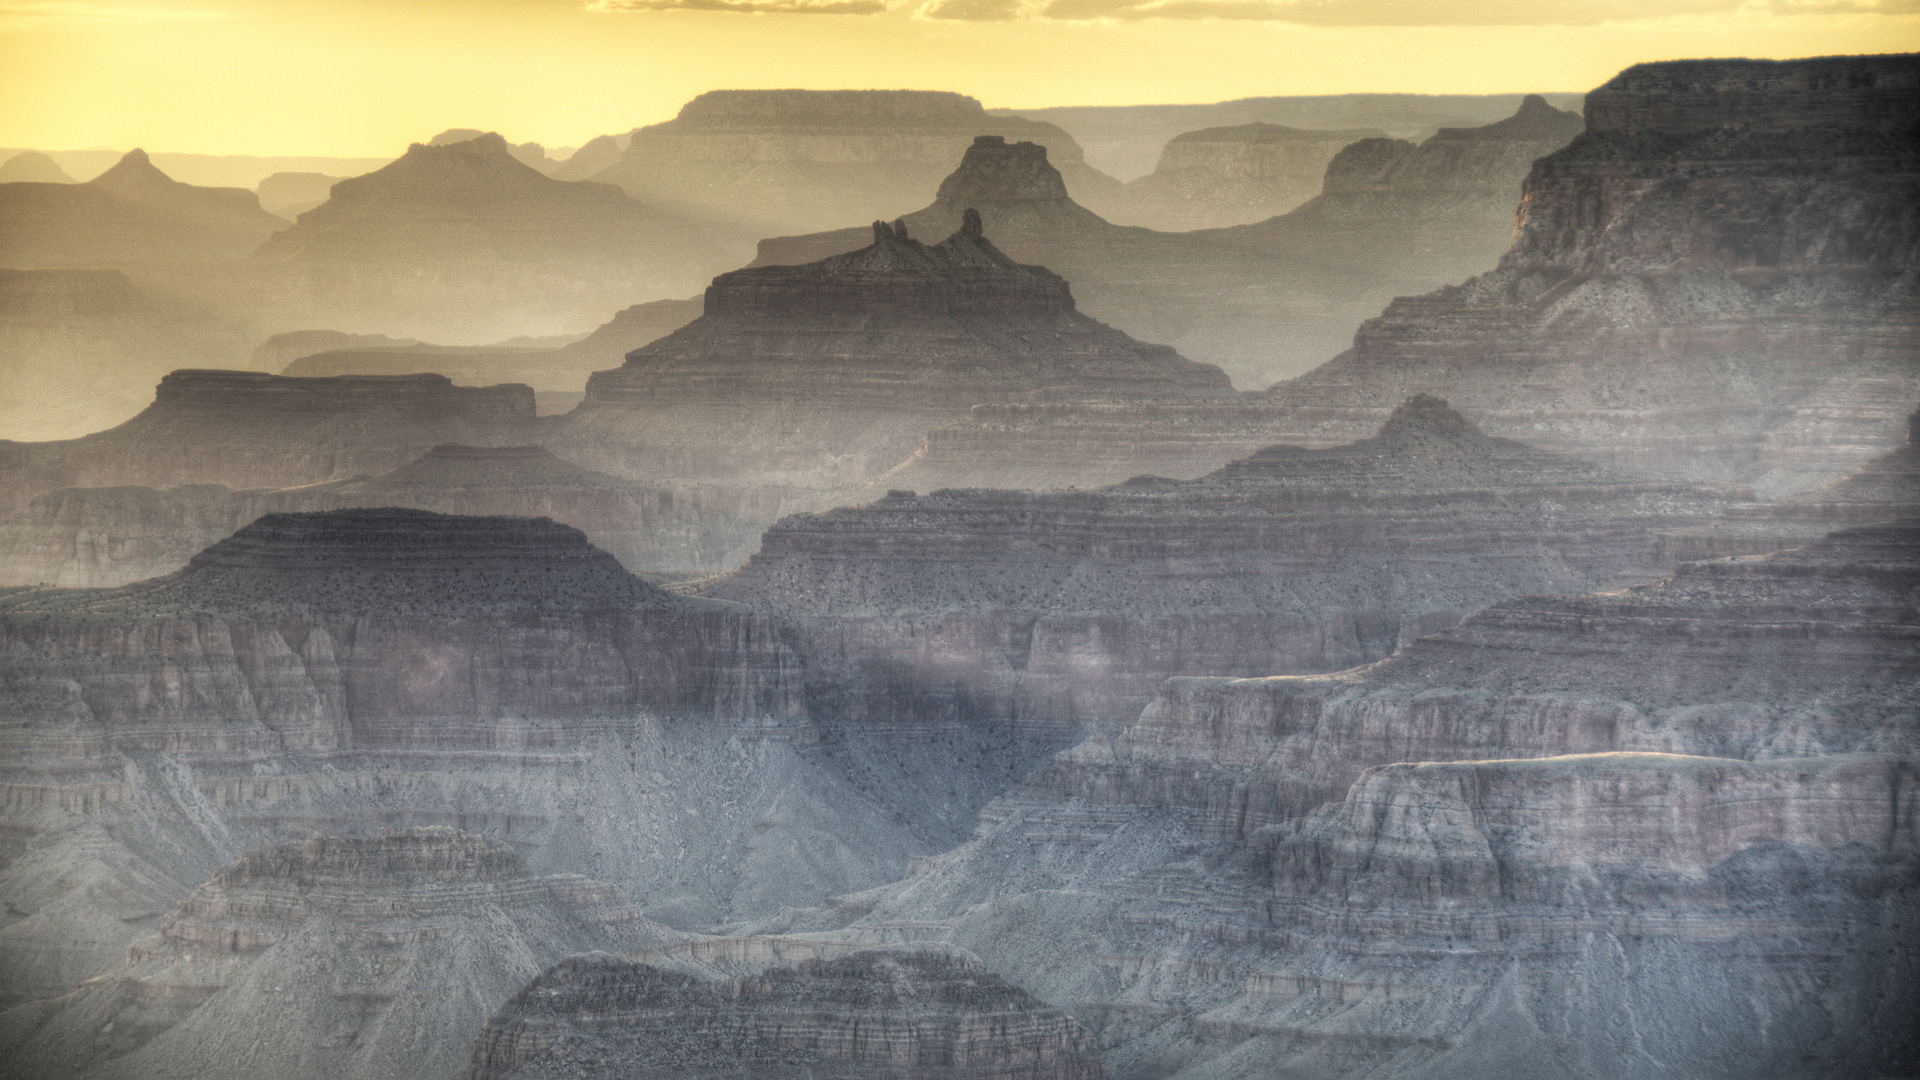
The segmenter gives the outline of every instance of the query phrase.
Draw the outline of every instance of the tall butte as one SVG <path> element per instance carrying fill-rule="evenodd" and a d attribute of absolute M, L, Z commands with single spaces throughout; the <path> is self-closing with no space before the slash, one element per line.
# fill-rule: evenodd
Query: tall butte
<path fill-rule="evenodd" d="M 1219 369 L 1187 360 L 1166 346 L 1144 344 L 1078 312 L 1066 280 L 1044 268 L 1014 262 L 985 237 L 981 212 L 968 210 L 954 234 L 932 246 L 910 238 L 905 224 L 876 222 L 868 246 L 802 265 L 750 267 L 718 276 L 706 292 L 702 318 L 628 355 L 623 367 L 591 376 L 584 401 L 547 443 L 576 462 L 628 475 L 779 479 L 807 483 L 866 480 L 911 455 L 928 429 L 964 416 L 973 404 L 1046 398 L 1119 400 L 1232 397 L 1227 377 Z"/>

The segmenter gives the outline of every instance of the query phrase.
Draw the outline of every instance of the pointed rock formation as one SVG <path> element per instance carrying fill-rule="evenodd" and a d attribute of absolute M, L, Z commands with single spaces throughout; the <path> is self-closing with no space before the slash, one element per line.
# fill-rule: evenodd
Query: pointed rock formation
<path fill-rule="evenodd" d="M 800 266 L 753 267 L 719 276 L 707 290 L 702 318 L 631 354 L 619 369 L 594 374 L 581 407 L 565 419 L 549 443 L 569 458 L 620 474 L 648 477 L 754 478 L 763 481 L 826 483 L 866 480 L 909 456 L 925 430 L 963 415 L 975 403 L 1043 396 L 1110 399 L 1232 396 L 1219 369 L 1189 361 L 1164 346 L 1142 344 L 1077 312 L 1066 280 L 1041 267 L 1018 264 L 985 238 L 978 211 L 945 240 L 931 245 L 901 235 L 907 228 L 876 221 L 861 249 Z"/>
<path fill-rule="evenodd" d="M 1098 1044 L 1077 1021 L 1002 979 L 967 952 L 934 945 L 863 951 L 717 984 L 604 954 L 571 957 L 543 973 L 497 1011 L 477 1036 L 463 1080 L 532 1080 L 537 1077 L 642 1075 L 661 1078 L 832 1077 L 841 1080 L 1101 1080 L 1105 1075 Z"/>
<path fill-rule="evenodd" d="M 561 330 L 648 296 L 684 295 L 721 267 L 738 264 L 738 255 L 682 219 L 636 202 L 611 185 L 552 180 L 517 159 L 500 135 L 490 134 L 442 146 L 413 145 L 404 156 L 381 169 L 336 183 L 329 198 L 257 253 L 270 301 L 293 308 L 306 323 L 377 326 L 385 332 L 428 338 L 458 335 L 505 338 L 543 324 Z"/>
<path fill-rule="evenodd" d="M 1101 490 L 1045 493 L 975 490 L 894 493 L 871 505 L 786 518 L 770 529 L 748 565 L 702 590 L 774 612 L 792 624 L 832 720 L 861 730 L 963 725 L 1009 726 L 1034 738 L 1065 738 L 1084 725 L 1112 727 L 1129 722 L 1170 674 L 1246 675 L 1333 671 L 1373 661 L 1506 595 L 1591 589 L 1634 567 L 1644 547 L 1665 529 L 1703 525 L 1730 500 L 1710 489 L 1624 479 L 1587 463 L 1485 435 L 1438 399 L 1418 396 L 1402 405 L 1374 438 L 1321 451 L 1276 445 L 1189 483 L 1144 477 Z"/>
<path fill-rule="evenodd" d="M 695 217 L 753 218 L 764 226 L 760 236 L 896 214 L 921 202 L 972 139 L 983 134 L 1037 141 L 1051 150 L 1072 187 L 1084 195 L 1105 194 L 1119 183 L 1085 165 L 1079 145 L 1059 127 L 1014 116 L 988 115 L 975 99 L 951 92 L 898 90 L 716 90 L 688 101 L 674 120 L 634 130 L 621 160 L 591 178 L 620 185 L 640 200 L 684 208 Z"/>
<path fill-rule="evenodd" d="M 408 1070 L 451 1076 L 465 1058 L 467 1037 L 492 1007 L 548 964 L 582 950 L 650 948 L 685 936 L 645 919 L 616 887 L 573 874 L 535 875 L 519 853 L 503 843 L 442 826 L 381 831 L 370 837 L 326 836 L 254 851 L 218 872 L 165 915 L 157 932 L 130 945 L 125 968 L 65 996 L 0 1013 L 0 1046 L 19 1074 L 38 1077 L 195 1075 L 209 1078 L 265 1076 L 307 1080 Z M 268 1024 L 274 1038 L 255 1037 Z"/>
<path fill-rule="evenodd" d="M 256 196 L 246 189 L 198 187 L 174 181 L 152 164 L 145 152 L 135 148 L 104 172 L 86 183 L 10 183 L 0 187 L 0 265 L 25 268 L 111 264 L 186 263 L 244 257 L 287 223 L 262 209 Z"/>

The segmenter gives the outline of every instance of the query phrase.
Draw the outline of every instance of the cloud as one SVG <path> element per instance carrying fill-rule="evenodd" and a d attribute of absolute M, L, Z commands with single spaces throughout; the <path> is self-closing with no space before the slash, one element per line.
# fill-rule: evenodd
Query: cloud
<path fill-rule="evenodd" d="M 237 17 L 233 13 L 221 11 L 103 4 L 70 0 L 35 0 L 31 2 L 0 3 L 0 32 L 39 30 L 110 30 L 163 22 Z"/>
<path fill-rule="evenodd" d="M 1731 15 L 1744 11 L 1814 15 L 1867 14 L 1902 15 L 1920 12 L 1920 0 L 1481 0 L 1469 4 L 1458 0 L 927 0 L 916 10 L 919 18 L 980 21 L 1038 18 L 1061 21 L 1138 21 L 1150 19 L 1212 19 L 1258 21 L 1315 26 L 1590 26 L 1607 22 L 1663 19 L 1676 16 Z"/>
<path fill-rule="evenodd" d="M 887 0 L 593 0 L 585 6 L 590 12 L 622 12 L 676 10 L 722 11 L 752 13 L 839 14 L 869 15 L 882 13 L 888 9 Z"/>

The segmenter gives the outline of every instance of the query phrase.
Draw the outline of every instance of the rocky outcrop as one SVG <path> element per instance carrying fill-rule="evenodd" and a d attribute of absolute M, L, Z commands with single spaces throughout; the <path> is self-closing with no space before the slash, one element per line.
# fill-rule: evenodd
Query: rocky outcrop
<path fill-rule="evenodd" d="M 761 533 L 790 505 L 807 503 L 802 493 L 775 485 L 627 481 L 567 464 L 538 447 L 473 447 L 446 443 L 385 474 L 283 489 L 236 490 L 219 485 L 199 484 L 160 489 L 146 487 L 68 488 L 35 497 L 24 510 L 0 518 L 0 584 L 50 584 L 66 587 L 111 587 L 179 571 L 195 553 L 266 514 L 366 507 L 404 507 L 458 515 L 546 517 L 574 527 L 637 573 L 683 578 L 708 576 L 740 565 L 758 546 Z"/>
<path fill-rule="evenodd" d="M 1920 740 L 1913 718 L 1920 659 L 1913 647 L 1920 521 L 1847 530 L 1798 551 L 1685 565 L 1673 578 L 1612 593 L 1507 600 L 1372 665 L 1318 678 L 1172 679 L 1125 734 L 1086 740 L 987 810 L 972 842 L 917 864 L 907 881 L 754 926 L 846 943 L 908 927 L 965 947 L 1100 1030 L 1110 1067 L 1146 1074 L 1264 1075 L 1288 1067 L 1426 1077 L 1479 1073 L 1574 1076 L 1897 1074 L 1920 1053 L 1906 1019 L 1920 999 L 1912 910 L 1920 867 L 1914 780 Z"/>
<path fill-rule="evenodd" d="M 464 1080 L 575 1076 L 647 1075 L 665 1078 L 818 1076 L 849 1080 L 876 1076 L 909 1080 L 1098 1080 L 1105 1075 L 1098 1046 L 1086 1028 L 989 971 L 978 959 L 958 949 L 924 946 L 864 951 L 716 984 L 603 954 L 573 957 L 547 970 L 493 1014 L 476 1039 Z"/>
<path fill-rule="evenodd" d="M 591 178 L 617 184 L 642 201 L 683 208 L 694 217 L 751 218 L 761 227 L 760 236 L 896 216 L 921 202 L 976 135 L 1031 140 L 1049 148 L 1076 193 L 1096 197 L 1118 187 L 1117 182 L 1087 166 L 1074 139 L 1054 125 L 1013 116 L 987 114 L 975 99 L 951 92 L 899 90 L 716 90 L 688 101 L 673 120 L 634 130 L 620 160 Z"/>
<path fill-rule="evenodd" d="M 739 263 L 745 247 L 728 249 L 726 239 L 635 200 L 611 185 L 553 180 L 516 159 L 502 138 L 491 134 L 443 146 L 413 145 L 403 157 L 376 171 L 335 183 L 327 200 L 256 253 L 261 299 L 296 324 L 351 325 L 402 336 L 483 340 L 575 330 L 639 299 L 685 295 L 717 270 Z"/>
<path fill-rule="evenodd" d="M 1444 131 L 1418 148 L 1404 145 L 1391 161 L 1374 161 L 1365 142 L 1328 165 L 1329 190 L 1295 211 L 1255 225 L 1180 235 L 1114 225 L 1070 198 L 1043 145 L 978 138 L 930 205 L 903 219 L 915 233 L 939 235 L 955 227 L 967 207 L 979 208 L 1013 257 L 1050 266 L 1070 279 L 1085 310 L 1143 339 L 1170 343 L 1188 355 L 1223 366 L 1241 386 L 1255 388 L 1308 368 L 1345 347 L 1355 328 L 1394 297 L 1459 279 L 1492 263 L 1511 238 L 1513 206 L 1532 158 L 1563 144 L 1578 131 L 1578 119 L 1531 98 L 1516 117 L 1484 128 Z M 788 262 L 847 250 L 861 240 L 854 230 L 762 241 L 757 263 Z"/>
<path fill-rule="evenodd" d="M 986 238 L 981 213 L 971 212 L 952 235 L 931 245 L 909 237 L 905 226 L 874 223 L 867 247 L 804 265 L 754 267 L 719 276 L 707 291 L 702 318 L 630 354 L 622 367 L 593 375 L 583 405 L 559 424 L 549 443 L 567 457 L 616 473 L 641 477 L 752 478 L 782 482 L 827 483 L 867 480 L 909 456 L 926 429 L 964 415 L 970 404 L 1042 396 L 1107 399 L 1232 396 L 1224 374 L 1160 346 L 1144 344 L 1077 312 L 1067 281 L 1044 268 L 1016 263 Z"/>
<path fill-rule="evenodd" d="M 1128 182 L 1122 192 L 1099 205 L 1103 213 L 1114 221 L 1168 231 L 1182 231 L 1249 224 L 1291 211 L 1321 192 L 1329 164 L 1343 148 L 1362 139 L 1384 138 L 1384 132 L 1370 129 L 1306 130 L 1262 122 L 1185 132 L 1167 141 L 1153 172 Z"/>
<path fill-rule="evenodd" d="M 1707 61 L 1645 65 L 1630 69 L 1588 96 L 1586 134 L 1540 161 L 1528 178 L 1518 230 L 1498 269 L 1456 287 L 1396 301 L 1357 334 L 1351 351 L 1274 392 L 1276 405 L 1307 410 L 1363 410 L 1416 389 L 1443 394 L 1489 428 L 1626 467 L 1753 483 L 1765 494 L 1787 493 L 1841 477 L 1896 444 L 1917 401 L 1912 268 L 1920 248 L 1910 212 L 1920 175 L 1920 145 L 1909 119 L 1920 82 L 1920 61 L 1909 55 L 1794 61 Z"/>
<path fill-rule="evenodd" d="M 443 375 L 298 378 L 230 370 L 180 370 L 163 377 L 148 408 L 120 426 L 71 441 L 0 444 L 0 459 L 16 466 L 0 491 L 21 508 L 35 494 L 71 487 L 137 486 L 159 488 L 190 483 L 213 483 L 235 488 L 285 487 L 387 472 L 440 444 L 524 443 L 534 418 L 533 390 L 527 386 L 457 387 Z"/>
<path fill-rule="evenodd" d="M 122 970 L 93 980 L 72 993 L 0 1013 L 0 1044 L 6 1047 L 5 1075 L 19 1077 L 196 1075 L 212 1077 L 376 1075 L 399 1067 L 451 1075 L 465 1057 L 465 1035 L 527 979 L 569 952 L 653 947 L 685 936 L 649 921 L 613 886 L 572 874 L 535 875 L 513 847 L 447 826 L 381 831 L 370 837 L 325 836 L 254 851 L 216 873 L 163 917 L 157 932 L 131 944 Z M 269 1041 L 252 1035 L 264 1023 L 275 1032 Z"/>
<path fill-rule="evenodd" d="M 205 188 L 176 182 L 152 164 L 143 150 L 130 150 L 117 164 L 85 183 L 17 182 L 0 187 L 0 265 L 19 268 L 145 263 L 182 263 L 239 258 L 251 252 L 287 223 L 262 209 L 253 192 L 237 188 Z"/>
<path fill-rule="evenodd" d="M 59 165 L 53 158 L 39 151 L 26 150 L 10 155 L 0 166 L 0 183 L 24 182 L 69 184 L 76 182 Z"/>
<path fill-rule="evenodd" d="M 1100 490 L 1064 492 L 952 490 L 921 496 L 899 490 L 870 505 L 786 518 L 770 529 L 746 567 L 703 588 L 703 594 L 750 603 L 793 622 L 818 702 L 832 693 L 834 722 L 912 730 L 916 725 L 1003 723 L 1065 735 L 1084 725 L 1117 727 L 1133 720 L 1166 676 L 1245 675 L 1335 671 L 1378 659 L 1507 595 L 1588 590 L 1632 569 L 1663 523 L 1685 527 L 1706 524 L 1731 499 L 1710 489 L 1630 480 L 1580 461 L 1487 436 L 1436 398 L 1405 402 L 1374 438 L 1325 450 L 1273 446 L 1189 483 L 1144 477 Z"/>

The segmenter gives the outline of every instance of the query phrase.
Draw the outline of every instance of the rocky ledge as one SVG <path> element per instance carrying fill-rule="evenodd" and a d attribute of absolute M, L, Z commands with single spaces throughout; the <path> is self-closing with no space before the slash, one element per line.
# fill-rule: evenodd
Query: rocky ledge
<path fill-rule="evenodd" d="M 157 933 L 132 944 L 123 971 L 92 980 L 71 994 L 0 1013 L 0 1040 L 19 1075 L 37 1077 L 162 1075 L 323 1077 L 379 1074 L 400 1066 L 451 1076 L 465 1054 L 464 1034 L 543 965 L 581 950 L 652 948 L 684 937 L 644 918 L 615 887 L 575 875 L 534 875 L 515 849 L 450 827 L 382 830 L 369 837 L 324 837 L 254 852 L 216 874 L 166 915 Z M 261 1025 L 271 1025 L 273 1039 L 254 1038 Z"/>
<path fill-rule="evenodd" d="M 477 1036 L 463 1080 L 508 1080 L 514 1078 L 644 1075 L 669 1080 L 730 1077 L 938 1080 L 1096 1080 L 1106 1075 L 1094 1037 L 1076 1021 L 1005 981 L 965 951 L 930 945 L 866 951 L 716 983 L 602 954 L 572 957 L 543 973 L 497 1011 Z"/>

